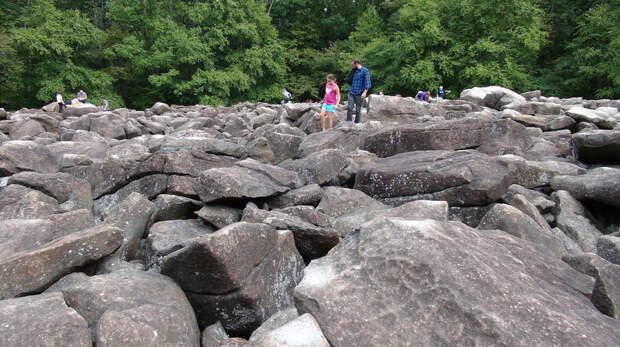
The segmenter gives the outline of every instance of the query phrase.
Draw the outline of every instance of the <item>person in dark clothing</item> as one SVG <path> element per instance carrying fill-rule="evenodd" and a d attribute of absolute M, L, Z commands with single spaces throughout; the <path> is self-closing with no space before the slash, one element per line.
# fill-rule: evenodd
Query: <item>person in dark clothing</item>
<path fill-rule="evenodd" d="M 55 94 L 55 101 L 57 102 L 60 114 L 61 113 L 63 113 L 65 106 L 62 94 L 61 94 L 60 90 L 57 90 Z"/>
<path fill-rule="evenodd" d="M 372 86 L 369 70 L 361 64 L 360 60 L 352 60 L 352 69 L 349 75 L 349 85 L 348 102 L 347 121 L 353 121 L 353 112 L 355 112 L 355 123 L 361 123 L 361 112 L 363 99 L 365 99 L 369 90 Z"/>

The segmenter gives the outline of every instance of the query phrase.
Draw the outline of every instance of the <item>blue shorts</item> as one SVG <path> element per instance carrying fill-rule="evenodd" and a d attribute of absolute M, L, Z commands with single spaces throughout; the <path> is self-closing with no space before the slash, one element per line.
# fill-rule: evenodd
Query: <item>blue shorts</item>
<path fill-rule="evenodd" d="M 323 104 L 322 109 L 322 110 L 326 110 L 328 112 L 336 112 L 335 105 Z"/>

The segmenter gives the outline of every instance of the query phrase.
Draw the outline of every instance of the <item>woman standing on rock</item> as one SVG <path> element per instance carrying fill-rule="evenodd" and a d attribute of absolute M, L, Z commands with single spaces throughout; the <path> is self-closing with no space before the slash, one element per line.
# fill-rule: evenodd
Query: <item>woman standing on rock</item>
<path fill-rule="evenodd" d="M 336 110 L 335 106 L 340 103 L 340 91 L 338 86 L 336 82 L 336 77 L 330 73 L 326 78 L 325 96 L 323 100 L 323 104 L 322 109 L 320 115 L 320 119 L 321 131 L 327 130 L 333 127 L 334 119 L 334 114 Z"/>

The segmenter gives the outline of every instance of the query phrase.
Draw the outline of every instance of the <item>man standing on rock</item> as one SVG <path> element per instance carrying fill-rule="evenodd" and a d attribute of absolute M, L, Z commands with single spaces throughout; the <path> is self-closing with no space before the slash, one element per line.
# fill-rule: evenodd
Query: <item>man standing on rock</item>
<path fill-rule="evenodd" d="M 352 61 L 352 69 L 349 76 L 349 85 L 348 102 L 347 121 L 352 122 L 354 109 L 356 114 L 355 119 L 355 123 L 361 123 L 361 111 L 363 99 L 365 99 L 369 90 L 372 85 L 369 70 L 361 64 L 359 60 L 356 59 Z"/>

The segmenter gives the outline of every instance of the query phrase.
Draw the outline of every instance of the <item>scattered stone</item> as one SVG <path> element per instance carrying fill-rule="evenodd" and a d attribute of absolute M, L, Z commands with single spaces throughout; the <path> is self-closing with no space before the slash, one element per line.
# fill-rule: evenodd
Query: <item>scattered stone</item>
<path fill-rule="evenodd" d="M 267 201 L 270 207 L 275 208 L 281 208 L 299 205 L 311 205 L 316 206 L 322 199 L 324 191 L 318 184 L 312 184 L 296 189 L 295 189 L 276 197 L 272 198 Z"/>
<path fill-rule="evenodd" d="M 594 200 L 611 206 L 620 207 L 620 173 L 620 169 L 607 168 L 603 167 L 590 170 L 584 175 L 574 176 L 557 176 L 552 179 L 551 186 L 555 191 L 562 190 L 568 191 L 574 197 L 579 200 Z"/>
<path fill-rule="evenodd" d="M 196 212 L 197 216 L 217 229 L 220 229 L 232 224 L 239 222 L 241 220 L 242 212 L 241 210 L 233 207 L 222 205 L 206 205 Z"/>
<path fill-rule="evenodd" d="M 604 235 L 598 238 L 596 245 L 596 250 L 598 255 L 602 258 L 610 262 L 615 264 L 620 265 L 620 237 Z"/>

